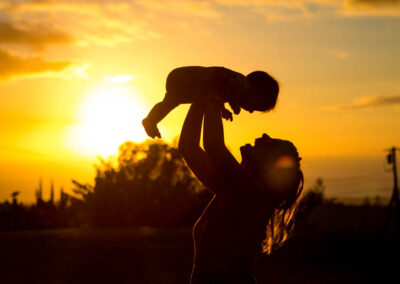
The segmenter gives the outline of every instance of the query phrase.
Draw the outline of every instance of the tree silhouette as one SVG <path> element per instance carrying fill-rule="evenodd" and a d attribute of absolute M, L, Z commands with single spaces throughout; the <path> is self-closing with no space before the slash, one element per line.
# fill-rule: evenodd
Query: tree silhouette
<path fill-rule="evenodd" d="M 97 171 L 94 186 L 86 185 L 73 181 L 75 187 L 74 192 L 83 198 L 85 205 L 87 221 L 93 225 L 102 226 L 175 226 L 192 225 L 199 216 L 211 196 L 194 177 L 186 165 L 177 149 L 162 142 L 146 142 L 139 144 L 131 142 L 126 142 L 119 147 L 119 154 L 116 165 L 101 159 Z"/>

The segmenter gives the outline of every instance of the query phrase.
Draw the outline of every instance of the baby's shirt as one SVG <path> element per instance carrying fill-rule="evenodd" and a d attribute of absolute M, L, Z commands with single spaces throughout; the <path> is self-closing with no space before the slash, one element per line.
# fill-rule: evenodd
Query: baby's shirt
<path fill-rule="evenodd" d="M 167 91 L 176 90 L 180 90 L 176 93 L 184 95 L 179 100 L 187 103 L 191 103 L 205 98 L 205 96 L 212 96 L 216 99 L 224 102 L 228 102 L 235 114 L 239 114 L 240 110 L 239 97 L 245 95 L 246 91 L 246 77 L 242 74 L 223 67 L 184 66 L 173 70 L 169 75 L 167 81 Z"/>
<path fill-rule="evenodd" d="M 207 67 L 211 70 L 212 76 L 211 83 L 208 88 L 210 93 L 214 94 L 223 101 L 227 101 L 235 114 L 239 114 L 240 110 L 239 97 L 245 95 L 246 87 L 246 77 L 242 74 L 223 67 Z"/>

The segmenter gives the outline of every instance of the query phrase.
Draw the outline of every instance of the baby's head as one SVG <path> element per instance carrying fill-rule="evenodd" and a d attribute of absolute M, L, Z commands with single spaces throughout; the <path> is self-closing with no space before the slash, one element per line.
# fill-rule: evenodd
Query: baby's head
<path fill-rule="evenodd" d="M 279 85 L 277 81 L 271 76 L 267 73 L 262 71 L 256 71 L 251 73 L 246 76 L 249 84 L 249 89 L 246 95 L 240 97 L 240 106 L 251 113 L 254 111 L 261 111 L 263 112 L 271 110 L 275 107 L 279 91 Z"/>

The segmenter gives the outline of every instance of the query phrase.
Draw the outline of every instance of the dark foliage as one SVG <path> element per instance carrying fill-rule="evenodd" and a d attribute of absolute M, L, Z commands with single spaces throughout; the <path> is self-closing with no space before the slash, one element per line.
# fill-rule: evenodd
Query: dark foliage
<path fill-rule="evenodd" d="M 146 142 L 139 144 L 127 142 L 120 146 L 116 164 L 100 159 L 100 163 L 97 167 L 96 177 L 93 185 L 89 183 L 85 184 L 72 180 L 75 197 L 61 191 L 60 201 L 54 203 L 53 199 L 45 202 L 41 197 L 41 182 L 36 193 L 37 203 L 31 206 L 25 206 L 17 203 L 15 195 L 13 204 L 6 202 L 0 205 L 0 229 L 5 230 L 54 228 L 61 227 L 72 227 L 84 225 L 97 226 L 189 226 L 193 225 L 212 196 L 193 176 L 176 148 L 161 142 Z"/>
<path fill-rule="evenodd" d="M 28 229 L 44 229 L 79 226 L 81 218 L 81 213 L 84 207 L 84 203 L 80 200 L 63 192 L 61 198 L 58 202 L 49 201 L 45 201 L 41 199 L 37 199 L 37 203 L 30 206 L 16 203 L 16 201 L 11 204 L 7 201 L 1 204 L 0 205 L 0 230 L 4 231 Z"/>
<path fill-rule="evenodd" d="M 322 178 L 317 178 L 313 186 L 306 191 L 301 199 L 298 209 L 297 215 L 296 219 L 298 220 L 298 224 L 297 225 L 301 224 L 309 213 L 316 207 L 323 204 L 325 202 L 324 198 L 324 194 L 325 186 Z"/>
<path fill-rule="evenodd" d="M 137 144 L 130 142 L 120 145 L 117 166 L 100 159 L 101 164 L 97 168 L 97 173 L 94 186 L 80 184 L 74 180 L 75 187 L 74 192 L 82 196 L 85 203 L 86 222 L 98 226 L 177 226 L 192 225 L 199 216 L 208 201 L 210 196 L 193 176 L 183 160 L 177 149 L 164 143 L 156 142 Z"/>

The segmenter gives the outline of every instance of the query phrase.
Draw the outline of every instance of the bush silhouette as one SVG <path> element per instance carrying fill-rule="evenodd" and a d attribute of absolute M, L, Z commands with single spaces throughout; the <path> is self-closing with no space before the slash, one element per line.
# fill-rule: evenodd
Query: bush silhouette
<path fill-rule="evenodd" d="M 75 187 L 74 192 L 83 197 L 86 222 L 92 225 L 101 226 L 179 226 L 192 225 L 199 216 L 211 196 L 192 175 L 176 148 L 162 142 L 146 142 L 139 144 L 131 142 L 126 142 L 119 147 L 119 154 L 116 165 L 101 159 L 97 171 L 94 186 L 84 185 L 74 181 Z"/>

